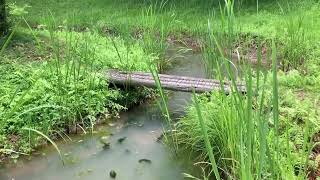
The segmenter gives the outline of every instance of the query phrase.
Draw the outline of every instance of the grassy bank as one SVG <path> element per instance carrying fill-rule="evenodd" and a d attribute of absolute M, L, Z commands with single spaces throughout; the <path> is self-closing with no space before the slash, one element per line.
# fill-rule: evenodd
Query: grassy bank
<path fill-rule="evenodd" d="M 93 32 L 81 32 L 59 31 L 49 28 L 38 30 L 17 27 L 7 47 L 2 48 L 0 71 L 1 76 L 0 101 L 0 133 L 1 155 L 6 156 L 12 154 L 16 158 L 15 152 L 28 153 L 32 151 L 34 147 L 44 143 L 46 139 L 23 128 L 31 128 L 41 132 L 51 138 L 62 138 L 75 127 L 80 127 L 85 131 L 93 131 L 97 122 L 113 116 L 117 116 L 118 112 L 126 110 L 128 106 L 140 102 L 152 94 L 149 90 L 142 89 L 138 92 L 118 89 L 112 86 L 108 87 L 108 81 L 104 72 L 108 69 L 133 70 L 144 71 L 148 70 L 148 64 L 158 62 L 157 56 L 146 53 L 140 42 L 118 37 L 105 37 Z"/>
<path fill-rule="evenodd" d="M 227 97 L 224 93 L 214 92 L 210 95 L 194 96 L 194 102 L 188 110 L 187 114 L 177 125 L 176 141 L 183 153 L 186 149 L 194 153 L 194 157 L 205 170 L 202 178 L 207 179 L 215 178 L 222 179 L 316 179 L 319 175 L 319 153 L 317 136 L 319 132 L 319 98 L 318 94 L 319 80 L 319 74 L 313 69 L 319 67 L 319 45 L 315 33 L 314 19 L 303 20 L 310 12 L 315 18 L 315 11 L 301 12 L 299 8 L 295 10 L 295 18 L 289 13 L 270 21 L 274 23 L 283 21 L 282 25 L 271 26 L 269 30 L 273 27 L 278 28 L 277 33 L 270 34 L 261 28 L 249 30 L 246 24 L 240 24 L 242 17 L 238 18 L 233 1 L 226 1 L 221 12 L 222 16 L 215 20 L 220 22 L 221 26 L 216 31 L 209 18 L 208 27 L 208 34 L 205 39 L 207 45 L 203 49 L 204 58 L 211 76 L 223 82 L 232 82 L 234 89 Z M 231 60 L 236 60 L 231 54 L 238 54 L 237 58 L 245 60 L 240 57 L 249 53 L 253 52 L 250 58 L 256 58 L 256 65 L 248 64 L 240 65 Z M 240 81 L 246 83 L 247 93 L 243 95 L 237 91 L 235 84 Z M 291 12 L 290 6 L 284 8 L 278 4 L 281 11 Z M 319 4 L 315 3 L 313 7 L 317 8 Z M 262 35 L 254 38 L 253 34 Z M 250 31 L 249 35 L 242 36 Z"/>
<path fill-rule="evenodd" d="M 44 24 L 45 19 L 49 16 L 54 15 L 57 25 L 65 26 L 68 25 L 73 26 L 79 30 L 84 29 L 84 27 L 93 28 L 107 31 L 120 30 L 124 27 L 129 26 L 133 31 L 142 28 L 148 28 L 161 29 L 165 23 L 164 28 L 171 32 L 196 34 L 198 32 L 207 33 L 207 20 L 215 17 L 217 21 L 220 17 L 219 3 L 196 0 L 192 0 L 187 3 L 180 1 L 124 1 L 114 1 L 108 0 L 106 1 L 96 0 L 88 2 L 84 0 L 59 2 L 55 1 L 49 1 L 45 4 L 37 0 L 33 1 L 17 0 L 16 4 L 22 6 L 25 4 L 31 5 L 29 12 L 26 16 L 33 28 Z M 316 39 L 320 38 L 317 32 L 319 28 L 319 18 L 314 16 L 317 12 L 319 6 L 317 2 L 312 0 L 304 1 L 261 1 L 257 6 L 256 2 L 245 3 L 241 6 L 238 5 L 235 9 L 235 13 L 237 17 L 236 24 L 241 25 L 241 29 L 235 29 L 238 31 L 268 37 L 279 35 L 284 35 L 288 32 L 283 27 L 294 17 L 299 17 L 303 18 L 303 27 L 308 27 L 308 34 L 313 34 Z M 219 21 L 213 22 L 219 24 Z M 217 26 L 215 29 L 220 30 Z"/>

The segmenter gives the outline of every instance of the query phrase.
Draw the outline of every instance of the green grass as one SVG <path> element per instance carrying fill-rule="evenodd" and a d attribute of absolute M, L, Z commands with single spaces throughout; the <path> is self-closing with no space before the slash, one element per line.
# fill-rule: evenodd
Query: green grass
<path fill-rule="evenodd" d="M 49 1 L 45 4 L 38 0 L 27 1 L 17 0 L 16 3 L 21 6 L 27 4 L 32 7 L 26 10 L 30 12 L 25 16 L 32 26 L 43 24 L 47 16 L 52 16 L 47 12 L 51 11 L 56 21 L 57 25 L 74 25 L 78 27 L 101 28 L 105 27 L 119 29 L 124 26 L 135 27 L 148 27 L 153 26 L 152 23 L 145 23 L 143 18 L 145 10 L 154 4 L 148 3 L 129 1 L 110 1 L 94 0 L 89 2 L 84 0 L 76 1 L 72 0 L 59 2 L 55 1 Z M 308 33 L 313 34 L 319 38 L 317 34 L 319 18 L 313 15 L 317 12 L 319 5 L 316 1 L 310 0 L 304 1 L 278 1 L 278 3 L 270 2 L 260 2 L 260 10 L 257 15 L 256 9 L 251 6 L 244 6 L 239 10 L 234 10 L 237 17 L 236 24 L 242 24 L 241 28 L 241 32 L 249 32 L 254 34 L 268 36 L 283 35 L 287 32 L 284 29 L 284 21 L 297 14 L 301 14 L 304 20 L 303 26 L 308 28 Z M 218 22 L 220 14 L 218 3 L 210 5 L 206 2 L 196 1 L 185 3 L 178 1 L 167 3 L 162 7 L 159 0 L 154 15 L 173 22 L 168 25 L 171 32 L 181 31 L 192 32 L 195 30 L 200 30 L 205 33 L 207 29 L 207 22 L 208 18 L 214 16 Z M 158 24 L 157 26 L 158 30 L 162 24 Z M 153 17 L 146 17 L 151 19 Z"/>
<path fill-rule="evenodd" d="M 48 18 L 54 17 L 56 27 L 78 31 L 93 31 L 103 35 L 118 34 L 126 34 L 123 36 L 133 36 L 142 38 L 143 42 L 147 47 L 148 53 L 163 54 L 166 47 L 163 42 L 166 38 L 170 37 L 182 42 L 187 41 L 189 36 L 202 37 L 207 34 L 208 23 L 208 18 L 214 32 L 221 31 L 221 29 L 228 20 L 220 21 L 222 15 L 220 12 L 219 3 L 195 0 L 185 3 L 178 1 L 166 1 L 162 0 L 152 1 L 106 1 L 96 0 L 88 2 L 83 0 L 77 1 L 49 1 L 45 4 L 40 1 L 21 1 L 19 0 L 15 2 L 22 7 L 25 4 L 32 6 L 26 10 L 30 12 L 25 16 L 32 28 L 41 28 L 45 25 Z M 259 1 L 257 13 L 257 1 L 244 1 L 240 7 L 237 2 L 233 12 L 235 16 L 234 21 L 233 35 L 243 34 L 228 44 L 238 44 L 238 49 L 244 49 L 243 45 L 247 44 L 257 37 L 263 40 L 271 42 L 274 38 L 277 44 L 280 58 L 279 62 L 282 66 L 282 70 L 287 71 L 294 69 L 298 69 L 309 61 L 310 55 L 308 52 L 318 47 L 317 42 L 320 40 L 319 31 L 320 18 L 316 15 L 319 9 L 319 3 L 313 0 L 299 1 L 290 1 L 282 0 L 277 2 L 271 1 Z M 224 33 L 229 33 L 225 28 Z M 160 43 L 154 43 L 157 39 Z M 248 38 L 242 39 L 243 35 Z M 272 48 L 270 43 L 268 48 Z"/>
<path fill-rule="evenodd" d="M 284 37 L 277 48 L 273 39 L 267 54 L 271 54 L 272 64 L 271 71 L 261 68 L 261 64 L 262 53 L 259 41 L 255 41 L 257 50 L 258 64 L 254 71 L 249 65 L 238 66 L 238 70 L 242 71 L 241 76 L 236 77 L 230 61 L 230 56 L 224 52 L 233 51 L 233 43 L 242 37 L 237 32 L 237 28 L 247 30 L 246 24 L 242 25 L 237 24 L 244 18 L 233 14 L 232 1 L 226 1 L 225 8 L 222 8 L 221 25 L 216 32 L 210 20 L 208 24 L 208 36 L 206 40 L 208 46 L 203 49 L 208 71 L 213 77 L 218 79 L 222 82 L 231 81 L 234 87 L 239 79 L 245 81 L 248 93 L 244 96 L 234 88 L 232 93 L 227 96 L 222 93 L 212 93 L 210 97 L 202 96 L 195 98 L 196 103 L 191 106 L 186 117 L 179 122 L 177 136 L 180 149 L 192 149 L 199 162 L 212 162 L 213 168 L 207 167 L 209 172 L 215 169 L 214 164 L 218 166 L 220 175 L 225 179 L 288 179 L 314 177 L 317 166 L 309 157 L 314 142 L 309 140 L 318 130 L 317 113 L 318 105 L 312 103 L 311 99 L 302 101 L 297 99 L 290 105 L 284 102 L 295 97 L 294 93 L 288 96 L 288 84 L 283 83 L 293 83 L 290 88 L 294 91 L 300 87 L 304 93 L 310 92 L 306 85 L 301 83 L 309 78 L 313 79 L 315 74 L 299 74 L 303 68 L 302 64 L 306 67 L 315 65 L 305 54 L 309 47 L 318 46 L 311 40 L 299 39 L 305 34 L 313 34 L 312 30 L 305 30 L 293 20 L 289 20 L 285 25 L 290 37 L 274 35 L 267 37 L 271 38 Z M 277 65 L 279 60 L 284 66 L 283 70 L 293 73 L 285 75 L 278 71 Z M 305 105 L 298 108 L 293 104 L 299 102 Z M 239 46 L 240 53 L 245 50 L 246 46 Z M 294 115 L 287 114 L 286 108 L 289 108 Z M 318 92 L 314 83 L 312 92 Z M 269 34 L 255 29 L 256 33 Z M 302 113 L 309 109 L 310 115 Z M 280 74 L 280 88 L 278 82 L 278 74 Z M 211 155 L 212 151 L 215 157 L 213 161 Z M 302 114 L 295 116 L 298 110 Z M 208 138 L 212 147 L 208 146 Z M 295 120 L 302 118 L 300 123 Z M 303 56 L 305 62 L 300 62 Z M 318 59 L 318 55 L 311 57 Z M 208 129 L 203 128 L 204 124 Z M 289 69 L 299 69 L 293 71 Z M 296 132 L 296 137 L 292 138 Z M 219 175 L 214 176 L 219 179 Z M 200 117 L 201 122 L 197 121 Z"/>
<path fill-rule="evenodd" d="M 206 147 L 210 162 L 211 162 L 211 166 L 214 173 L 216 179 L 221 179 L 220 176 L 213 152 L 213 149 L 211 145 L 210 140 L 208 136 L 207 125 L 206 125 L 202 116 L 202 111 L 201 113 L 200 105 L 194 92 L 193 91 L 193 96 L 195 104 L 195 106 L 198 118 L 200 123 L 201 129 L 203 136 L 203 138 L 205 142 L 205 147 Z"/>
<path fill-rule="evenodd" d="M 212 163 L 213 167 L 203 166 L 208 168 L 208 172 L 213 169 L 216 163 L 220 174 L 223 178 L 238 179 L 259 179 L 263 178 L 278 179 L 286 179 L 303 178 L 307 177 L 314 167 L 313 162 L 309 160 L 309 150 L 314 142 L 307 141 L 318 131 L 318 127 L 316 108 L 313 103 L 303 102 L 305 105 L 297 107 L 298 100 L 292 100 L 291 105 L 287 104 L 288 98 L 293 98 L 294 94 L 289 95 L 278 89 L 276 65 L 270 73 L 261 74 L 262 79 L 259 84 L 255 84 L 252 78 L 253 72 L 247 69 L 245 75 L 248 93 L 244 96 L 240 95 L 235 91 L 226 97 L 223 93 L 213 92 L 210 97 L 204 96 L 194 97 L 195 103 L 191 105 L 186 116 L 181 119 L 177 127 L 178 132 L 176 133 L 179 144 L 179 148 L 183 151 L 190 150 L 196 155 L 196 161 L 202 162 L 207 161 Z M 253 87 L 259 87 L 258 96 L 254 96 L 253 92 L 257 89 Z M 214 161 L 210 155 L 213 151 L 215 160 Z M 309 109 L 310 115 L 305 114 L 307 109 Z M 212 147 L 208 146 L 207 138 L 209 140 Z M 273 60 L 277 56 L 273 52 Z M 298 115 L 297 110 L 304 114 Z M 203 129 L 205 125 L 208 129 Z M 301 118 L 300 122 L 296 121 Z M 288 114 L 291 111 L 292 115 Z M 219 179 L 219 176 L 214 176 Z"/>
<path fill-rule="evenodd" d="M 137 41 L 126 41 L 119 37 L 104 37 L 94 33 L 82 33 L 62 31 L 53 31 L 49 29 L 45 31 L 31 31 L 23 28 L 18 29 L 7 46 L 1 49 L 3 53 L 0 62 L 1 85 L 0 90 L 0 139 L 1 149 L 10 149 L 21 152 L 30 152 L 34 146 L 43 143 L 43 137 L 38 134 L 28 135 L 22 128 L 31 128 L 51 138 L 59 137 L 59 132 L 67 130 L 69 126 L 79 124 L 84 127 L 92 130 L 98 118 L 117 116 L 118 112 L 125 110 L 131 104 L 138 103 L 151 93 L 147 90 L 142 90 L 138 92 L 129 92 L 117 89 L 109 89 L 107 78 L 104 71 L 111 68 L 123 70 L 132 70 L 147 71 L 149 62 L 157 62 L 158 57 L 150 54 L 146 54 L 142 45 Z"/>

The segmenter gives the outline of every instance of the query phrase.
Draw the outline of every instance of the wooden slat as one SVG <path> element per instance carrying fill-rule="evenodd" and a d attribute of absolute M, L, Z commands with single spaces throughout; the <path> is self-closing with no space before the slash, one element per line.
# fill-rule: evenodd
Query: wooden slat
<path fill-rule="evenodd" d="M 196 93 L 201 93 L 213 91 L 217 91 L 221 90 L 220 81 L 212 79 L 194 78 L 195 77 L 180 76 L 163 74 L 159 74 L 159 78 L 162 86 L 165 89 L 177 91 L 190 92 L 194 89 Z M 151 73 L 133 72 L 127 73 L 129 72 L 124 72 L 113 70 L 107 71 L 107 77 L 110 82 L 117 85 L 140 86 L 144 86 L 152 88 L 156 88 L 156 84 Z M 224 86 L 224 90 L 227 95 L 231 92 L 230 87 L 231 87 L 229 83 L 225 81 Z M 246 89 L 244 85 L 238 83 L 237 87 L 240 92 L 245 93 Z"/>

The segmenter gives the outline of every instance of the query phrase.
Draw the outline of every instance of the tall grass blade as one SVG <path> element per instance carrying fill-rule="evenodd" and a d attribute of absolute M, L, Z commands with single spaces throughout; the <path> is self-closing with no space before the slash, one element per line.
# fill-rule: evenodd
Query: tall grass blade
<path fill-rule="evenodd" d="M 157 88 L 159 91 L 162 102 L 162 105 L 160 104 L 161 111 L 165 114 L 166 118 L 168 124 L 172 131 L 175 127 L 173 126 L 171 117 L 169 112 L 168 103 L 168 99 L 162 88 L 160 78 L 159 80 L 159 76 L 154 66 L 152 65 L 150 65 L 149 68 L 152 75 L 155 81 Z M 170 135 L 172 135 L 172 139 L 174 144 L 174 150 L 177 151 L 178 147 L 177 137 L 176 139 L 174 133 Z M 174 131 L 173 131 L 171 132 L 176 132 Z M 163 104 L 163 108 L 162 106 Z"/>
<path fill-rule="evenodd" d="M 278 140 L 279 122 L 279 104 L 278 99 L 279 101 L 278 88 L 277 70 L 277 52 L 275 42 L 273 39 L 272 44 L 272 65 L 273 83 L 273 118 L 275 129 L 276 139 L 275 143 L 276 153 L 278 149 L 279 151 L 278 145 L 279 147 Z"/>
<path fill-rule="evenodd" d="M 273 105 L 272 109 L 274 128 L 274 133 L 275 137 L 273 143 L 274 149 L 273 147 L 274 154 L 274 158 L 272 158 L 273 166 L 270 168 L 275 169 L 277 169 L 278 164 L 277 164 L 279 161 L 280 152 L 279 145 L 279 101 L 278 88 L 277 69 L 277 52 L 276 45 L 274 40 L 272 40 L 272 78 L 273 76 L 272 85 L 273 89 L 272 104 Z M 273 175 L 275 178 L 279 178 L 277 172 L 273 170 Z"/>
<path fill-rule="evenodd" d="M 19 25 L 19 23 L 17 23 L 15 27 L 14 27 L 12 31 L 9 35 L 7 39 L 5 40 L 3 45 L 1 44 L 0 44 L 2 47 L 0 49 L 0 57 L 2 57 L 4 52 L 6 48 L 9 44 Z"/>
<path fill-rule="evenodd" d="M 58 153 L 60 158 L 63 165 L 65 164 L 64 161 L 62 154 L 56 143 L 47 136 L 41 132 L 37 130 L 31 128 L 27 128 L 25 127 L 21 129 L 29 131 L 31 131 L 36 133 L 40 135 L 49 141 L 54 147 Z"/>
<path fill-rule="evenodd" d="M 205 142 L 206 149 L 209 157 L 214 174 L 217 180 L 220 180 L 221 178 L 218 169 L 213 152 L 213 148 L 212 147 L 209 139 L 206 125 L 202 116 L 202 113 L 200 109 L 200 105 L 197 98 L 195 93 L 193 89 L 193 93 L 194 103 L 197 113 L 198 119 L 200 123 L 201 128 L 203 137 Z"/>

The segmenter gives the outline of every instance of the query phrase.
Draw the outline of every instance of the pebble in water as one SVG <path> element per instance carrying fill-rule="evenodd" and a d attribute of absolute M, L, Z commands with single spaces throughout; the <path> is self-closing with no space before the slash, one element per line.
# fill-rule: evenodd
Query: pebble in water
<path fill-rule="evenodd" d="M 148 159 L 141 159 L 140 158 L 139 163 L 143 163 L 144 162 L 150 164 L 151 164 L 152 161 Z"/>
<path fill-rule="evenodd" d="M 164 136 L 163 132 L 159 137 L 158 136 L 156 141 L 158 142 L 161 142 Z"/>
<path fill-rule="evenodd" d="M 103 144 L 103 149 L 108 150 L 106 149 L 110 149 L 110 142 L 107 142 Z"/>
<path fill-rule="evenodd" d="M 103 149 L 110 149 L 110 142 L 108 141 L 109 137 L 108 136 L 104 136 L 100 138 L 100 142 L 103 146 L 102 145 Z"/>
<path fill-rule="evenodd" d="M 125 149 L 126 154 L 127 153 L 128 153 L 132 152 L 128 149 Z"/>
<path fill-rule="evenodd" d="M 113 170 L 111 170 L 109 174 L 111 178 L 116 178 L 117 173 Z"/>
<path fill-rule="evenodd" d="M 118 143 L 122 143 L 127 137 L 123 137 L 118 139 Z"/>

